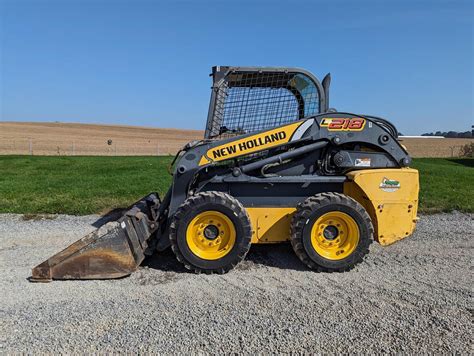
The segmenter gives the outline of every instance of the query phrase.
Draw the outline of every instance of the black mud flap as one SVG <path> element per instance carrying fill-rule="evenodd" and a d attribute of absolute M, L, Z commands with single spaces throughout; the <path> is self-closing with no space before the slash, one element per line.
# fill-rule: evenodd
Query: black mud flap
<path fill-rule="evenodd" d="M 134 272 L 145 258 L 145 252 L 148 247 L 150 238 L 158 227 L 158 214 L 160 203 L 158 195 L 154 193 L 141 199 L 117 221 L 107 223 L 95 231 L 87 235 L 34 268 L 30 281 L 35 282 L 48 282 L 54 279 L 107 279 L 124 277 Z"/>

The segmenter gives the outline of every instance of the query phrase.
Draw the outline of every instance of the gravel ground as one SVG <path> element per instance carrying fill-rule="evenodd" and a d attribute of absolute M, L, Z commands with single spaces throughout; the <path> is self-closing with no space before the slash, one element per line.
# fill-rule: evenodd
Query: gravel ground
<path fill-rule="evenodd" d="M 58 281 L 50 283 L 30 283 L 27 279 L 32 267 L 93 229 L 97 216 L 76 217 L 58 216 L 53 219 L 24 221 L 21 215 L 0 215 L 0 353 L 12 353 L 121 351 L 138 352 L 226 352 L 263 353 L 300 351 L 321 353 L 448 352 L 472 353 L 473 289 L 473 215 L 454 213 L 423 216 L 414 236 L 389 247 L 373 244 L 366 261 L 351 272 L 340 274 L 315 273 L 304 268 L 288 245 L 252 247 L 247 259 L 236 269 L 225 275 L 196 275 L 188 273 L 176 262 L 170 252 L 161 253 L 130 277 L 118 280 L 100 281 Z"/>

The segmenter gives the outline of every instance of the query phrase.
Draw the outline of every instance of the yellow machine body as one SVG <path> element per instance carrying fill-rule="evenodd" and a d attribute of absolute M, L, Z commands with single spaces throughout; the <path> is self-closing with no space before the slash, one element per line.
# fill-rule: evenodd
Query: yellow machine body
<path fill-rule="evenodd" d="M 370 216 L 375 229 L 375 239 L 382 245 L 389 245 L 412 234 L 416 226 L 417 216 L 419 183 L 418 170 L 407 168 L 393 169 L 364 170 L 354 171 L 347 174 L 349 181 L 344 184 L 344 193 L 359 202 L 366 209 Z M 247 210 L 253 227 L 252 236 L 252 243 L 278 243 L 290 240 L 290 228 L 291 218 L 297 207 L 265 207 L 259 208 L 249 207 Z"/>
<path fill-rule="evenodd" d="M 276 207 L 270 208 L 264 207 L 266 208 L 246 208 L 250 218 L 251 224 L 253 229 L 251 243 L 277 243 L 291 240 L 290 239 L 290 225 L 292 216 L 296 209 L 295 207 Z"/>
<path fill-rule="evenodd" d="M 375 239 L 382 245 L 389 245 L 412 234 L 416 226 L 417 218 L 419 183 L 418 171 L 410 168 L 403 168 L 401 169 L 390 169 L 368 170 L 355 171 L 348 173 L 349 182 L 344 183 L 344 193 L 358 201 L 368 212 L 372 220 L 375 230 Z"/>

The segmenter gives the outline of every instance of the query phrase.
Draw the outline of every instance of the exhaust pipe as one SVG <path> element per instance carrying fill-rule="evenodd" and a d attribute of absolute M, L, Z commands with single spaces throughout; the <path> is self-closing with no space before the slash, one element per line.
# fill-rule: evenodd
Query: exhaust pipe
<path fill-rule="evenodd" d="M 322 84 L 325 94 L 325 105 L 324 112 L 328 112 L 329 110 L 329 91 L 331 80 L 331 76 L 329 72 L 323 79 Z"/>

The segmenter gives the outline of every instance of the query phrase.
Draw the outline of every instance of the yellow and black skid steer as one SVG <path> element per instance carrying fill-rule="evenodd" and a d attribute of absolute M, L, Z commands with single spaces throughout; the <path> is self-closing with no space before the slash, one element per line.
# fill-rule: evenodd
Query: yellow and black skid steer
<path fill-rule="evenodd" d="M 411 161 L 409 154 L 399 141 L 397 129 L 387 120 L 374 116 L 341 112 L 329 108 L 329 73 L 321 82 L 307 71 L 295 68 L 215 66 L 212 71 L 213 84 L 204 140 L 189 143 L 179 151 L 172 163 L 173 182 L 162 201 L 155 192 L 141 199 L 117 221 L 105 225 L 34 268 L 31 281 L 49 281 L 53 279 L 102 279 L 123 277 L 135 271 L 146 256 L 170 247 L 178 259 L 187 269 L 200 273 L 226 273 L 244 259 L 251 245 L 290 242 L 299 259 L 310 269 L 327 272 L 348 271 L 363 260 L 373 239 L 383 245 L 389 245 L 412 234 L 416 225 L 419 187 L 417 170 L 409 168 Z"/>

